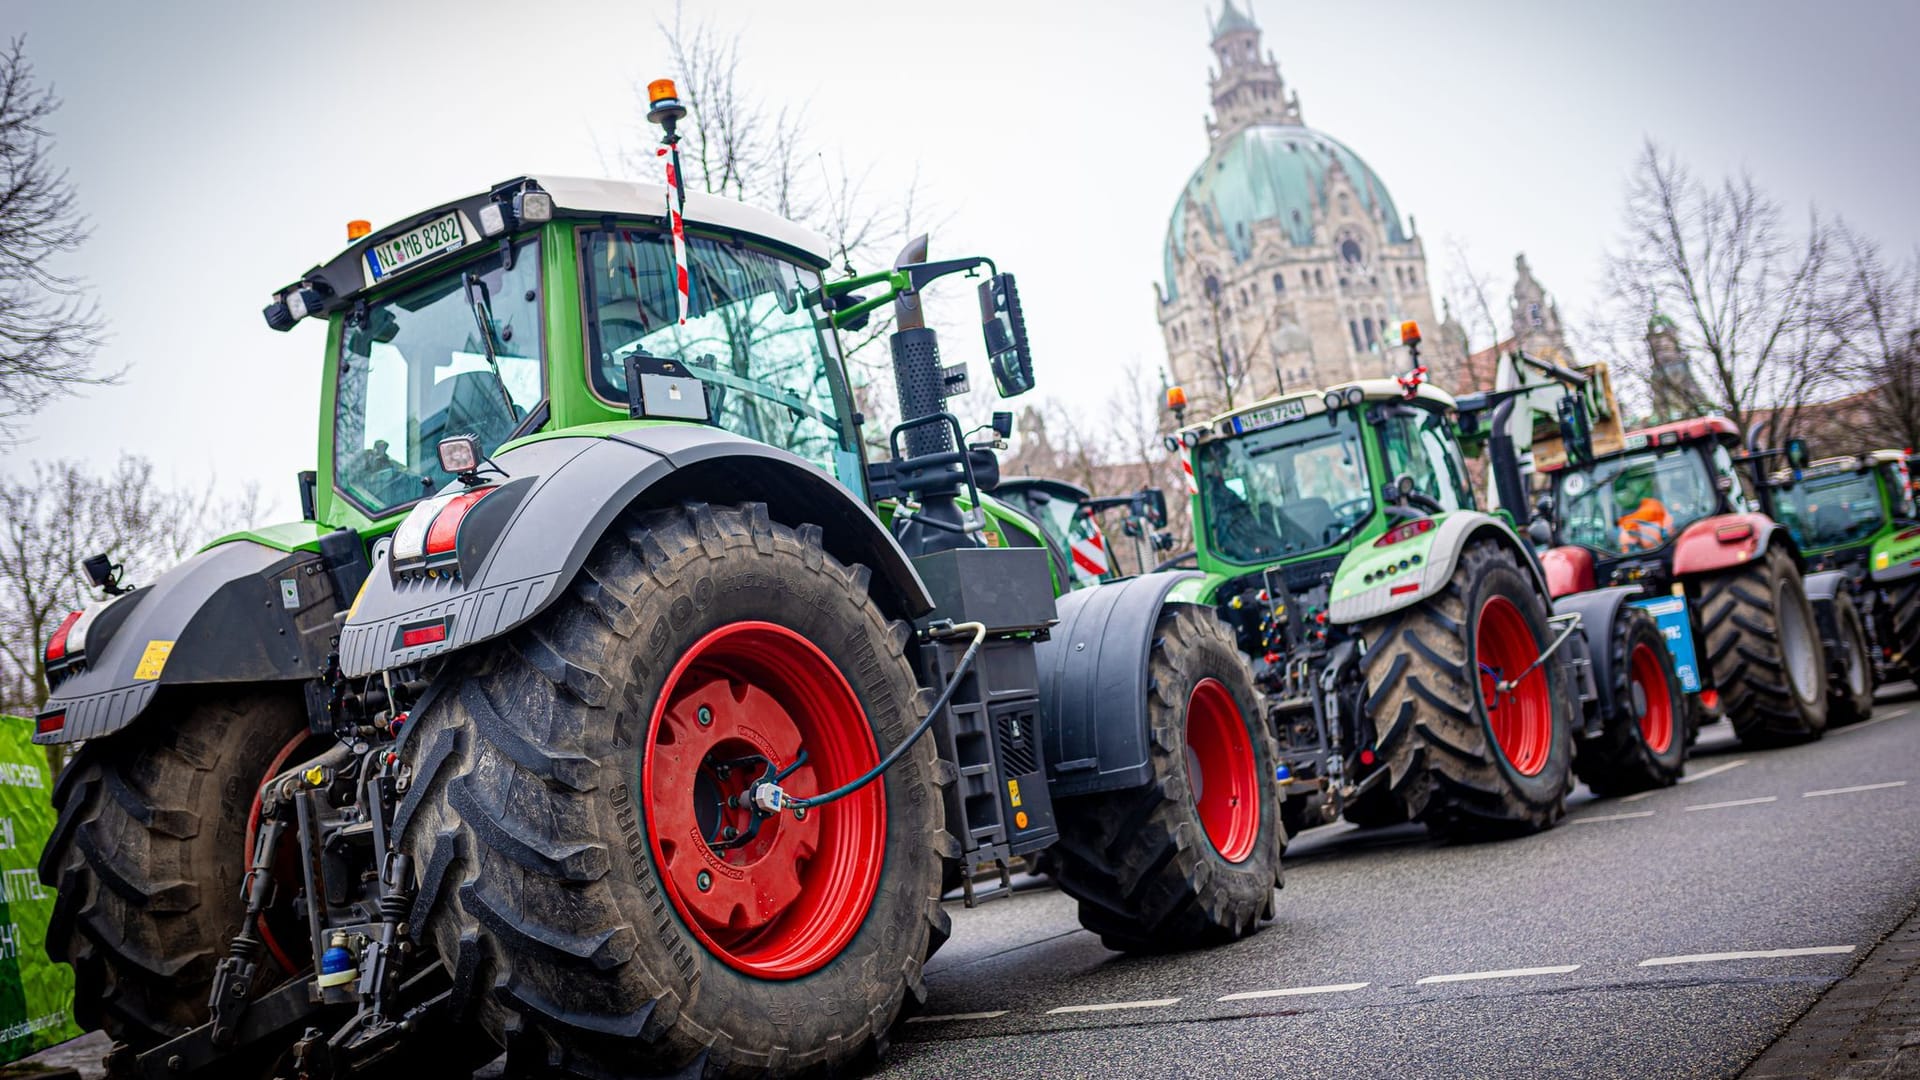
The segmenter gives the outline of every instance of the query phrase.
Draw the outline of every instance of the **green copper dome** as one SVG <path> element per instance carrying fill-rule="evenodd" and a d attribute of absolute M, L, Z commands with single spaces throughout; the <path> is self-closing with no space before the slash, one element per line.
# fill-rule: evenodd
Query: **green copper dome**
<path fill-rule="evenodd" d="M 1399 215 L 1383 182 L 1361 158 L 1335 139 L 1305 126 L 1264 124 L 1246 128 L 1222 141 L 1189 179 L 1172 212 L 1165 247 L 1165 280 L 1167 301 L 1176 299 L 1176 268 L 1186 253 L 1185 223 L 1189 205 L 1197 207 L 1202 227 L 1231 251 L 1236 263 L 1250 258 L 1255 223 L 1278 222 L 1292 244 L 1302 246 L 1314 243 L 1313 216 L 1327 198 L 1327 175 L 1336 160 L 1357 191 L 1362 208 L 1367 214 L 1384 216 L 1387 241 L 1398 244 L 1406 241 Z"/>

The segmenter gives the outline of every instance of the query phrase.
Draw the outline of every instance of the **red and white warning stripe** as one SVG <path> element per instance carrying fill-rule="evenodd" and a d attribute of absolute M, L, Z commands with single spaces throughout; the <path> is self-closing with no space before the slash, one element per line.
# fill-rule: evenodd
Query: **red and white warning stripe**
<path fill-rule="evenodd" d="M 1103 535 L 1096 530 L 1087 538 L 1074 541 L 1071 545 L 1071 552 L 1075 565 L 1084 572 L 1096 578 L 1104 575 L 1109 569 L 1108 553 L 1105 548 Z"/>
<path fill-rule="evenodd" d="M 1197 495 L 1199 490 L 1190 457 L 1182 455 L 1181 462 L 1187 493 L 1191 495 Z"/>
<path fill-rule="evenodd" d="M 666 175 L 667 209 L 673 246 L 677 278 L 677 292 L 679 324 L 685 326 L 689 310 L 689 279 L 680 191 L 674 160 L 669 147 L 662 146 L 656 152 L 663 160 Z"/>

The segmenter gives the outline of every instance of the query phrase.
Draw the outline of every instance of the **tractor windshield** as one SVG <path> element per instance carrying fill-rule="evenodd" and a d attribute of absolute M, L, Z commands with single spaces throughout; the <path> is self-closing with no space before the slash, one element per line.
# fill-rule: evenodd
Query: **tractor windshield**
<path fill-rule="evenodd" d="M 1555 475 L 1563 541 L 1608 553 L 1623 554 L 1653 550 L 1664 546 L 1692 523 L 1717 513 L 1720 505 L 1714 479 L 1697 448 L 1684 446 L 1666 450 L 1638 452 L 1604 460 L 1587 470 L 1563 470 Z"/>
<path fill-rule="evenodd" d="M 512 435 L 541 397 L 543 380 L 539 293 L 540 261 L 537 240 L 516 244 L 510 264 L 498 250 L 438 276 L 418 288 L 350 312 L 342 324 L 334 409 L 333 458 L 336 487 L 372 517 L 432 493 L 453 478 L 439 468 L 437 446 L 444 437 L 473 433 L 489 453 Z"/>
<path fill-rule="evenodd" d="M 817 271 L 741 243 L 687 236 L 689 309 L 684 325 L 679 320 L 676 267 L 670 237 L 661 231 L 619 228 L 587 231 L 582 241 L 589 316 L 588 367 L 595 394 L 623 405 L 627 399 L 627 359 L 637 354 L 679 361 L 706 384 L 713 424 L 818 463 L 857 489 L 861 481 L 835 338 L 816 324 L 816 312 L 802 297 L 821 283 Z"/>
<path fill-rule="evenodd" d="M 1825 548 L 1855 543 L 1868 539 L 1887 521 L 1875 471 L 1850 469 L 1843 472 L 1805 479 L 1791 486 L 1777 488 L 1775 501 L 1779 518 L 1802 548 Z"/>
<path fill-rule="evenodd" d="M 1369 486 L 1360 431 L 1352 409 L 1337 412 L 1331 426 L 1325 416 L 1313 417 L 1231 438 L 1204 443 L 1194 452 L 1208 544 L 1224 559 L 1250 565 L 1320 550 L 1337 543 L 1366 521 L 1375 504 Z"/>

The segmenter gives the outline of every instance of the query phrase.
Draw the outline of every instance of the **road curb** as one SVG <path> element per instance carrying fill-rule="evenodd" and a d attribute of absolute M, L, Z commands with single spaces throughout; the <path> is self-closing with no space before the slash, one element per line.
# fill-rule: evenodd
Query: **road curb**
<path fill-rule="evenodd" d="M 1920 1076 L 1920 907 L 1916 909 L 1847 976 L 1831 987 L 1741 1074 L 1742 1080 L 1779 1080 L 1807 1077 L 1859 1080 Z"/>

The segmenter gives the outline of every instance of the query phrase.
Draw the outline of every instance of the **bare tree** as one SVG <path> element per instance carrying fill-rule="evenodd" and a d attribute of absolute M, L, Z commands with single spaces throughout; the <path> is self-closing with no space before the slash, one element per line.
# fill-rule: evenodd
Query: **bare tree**
<path fill-rule="evenodd" d="M 1847 229 L 1841 229 L 1839 249 L 1844 260 L 1844 289 L 1855 305 L 1844 370 L 1850 382 L 1863 391 L 1862 406 L 1870 422 L 1871 435 L 1882 444 L 1891 437 L 1902 447 L 1920 446 L 1920 251 L 1899 263 L 1889 264 L 1876 244 Z"/>
<path fill-rule="evenodd" d="M 1647 384 L 1677 383 L 1744 427 L 1748 414 L 1770 406 L 1769 426 L 1790 425 L 1797 410 L 1835 380 L 1845 343 L 1844 322 L 1833 300 L 1832 227 L 1813 209 L 1803 233 L 1787 229 L 1779 206 L 1745 173 L 1711 184 L 1697 180 L 1674 156 L 1647 142 L 1629 186 L 1623 218 L 1625 236 L 1606 262 L 1615 307 L 1610 337 L 1622 346 L 1625 373 Z M 1685 357 L 1685 371 L 1655 367 L 1637 343 L 1655 312 L 1674 321 Z M 1653 390 L 1679 390 L 1680 386 L 1653 385 Z"/>
<path fill-rule="evenodd" d="M 74 462 L 37 463 L 27 475 L 0 479 L 0 711 L 30 711 L 46 697 L 43 646 L 67 612 L 82 608 L 95 595 L 79 566 L 83 558 L 103 552 L 125 568 L 125 580 L 144 584 L 218 533 L 256 522 L 261 509 L 258 487 L 249 487 L 233 497 L 218 494 L 211 480 L 203 490 L 169 490 L 155 483 L 152 463 L 126 454 L 109 473 L 97 474 Z"/>
<path fill-rule="evenodd" d="M 88 225 L 77 209 L 75 195 L 66 173 L 52 165 L 49 121 L 60 105 L 51 88 L 40 86 L 24 52 L 24 39 L 16 38 L 0 56 L 0 444 L 14 440 L 20 419 L 52 399 L 77 392 L 81 387 L 113 382 L 118 374 L 97 372 L 94 359 L 103 323 L 80 281 L 59 271 L 59 259 L 77 250 L 88 237 Z"/>

